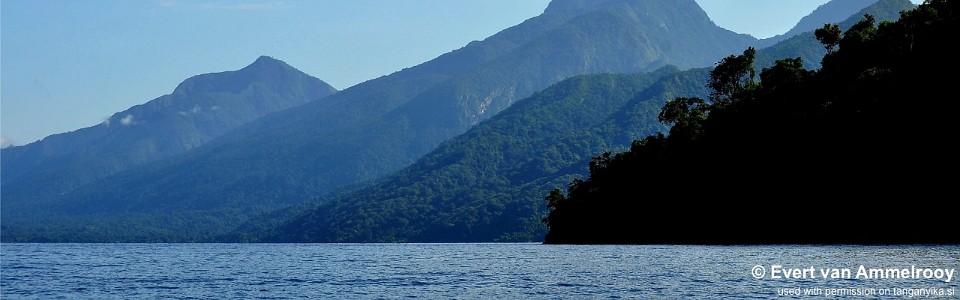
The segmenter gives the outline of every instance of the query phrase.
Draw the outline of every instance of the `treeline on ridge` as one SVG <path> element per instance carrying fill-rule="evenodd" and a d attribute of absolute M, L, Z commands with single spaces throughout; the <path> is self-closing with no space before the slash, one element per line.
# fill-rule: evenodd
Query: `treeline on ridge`
<path fill-rule="evenodd" d="M 958 68 L 957 49 L 948 42 L 957 36 L 957 1 L 929 0 L 915 10 L 901 12 L 900 21 L 876 23 L 870 14 L 841 34 L 837 25 L 826 25 L 815 34 L 828 51 L 818 71 L 805 70 L 800 59 L 782 59 L 756 76 L 753 67 L 755 52 L 751 47 L 741 54 L 724 58 L 711 73 L 708 85 L 713 91 L 708 98 L 678 98 L 666 104 L 659 115 L 661 122 L 672 125 L 668 135 L 656 134 L 634 142 L 630 150 L 622 153 L 604 153 L 589 162 L 590 178 L 572 180 L 566 192 L 556 189 L 546 196 L 550 213 L 542 220 L 549 228 L 545 243 L 598 243 L 743 244 L 789 243 L 844 243 L 867 244 L 910 243 L 957 243 L 955 214 L 944 208 L 955 193 L 950 175 L 956 168 L 955 102 L 951 98 Z"/>

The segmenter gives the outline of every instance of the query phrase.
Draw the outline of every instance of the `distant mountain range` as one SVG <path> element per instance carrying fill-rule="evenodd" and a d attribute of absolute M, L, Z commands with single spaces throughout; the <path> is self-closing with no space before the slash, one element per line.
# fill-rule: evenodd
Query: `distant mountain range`
<path fill-rule="evenodd" d="M 158 160 L 174 157 L 196 148 L 244 124 L 271 113 L 297 106 L 323 98 L 336 92 L 334 88 L 318 79 L 305 74 L 281 61 L 264 56 L 242 70 L 194 76 L 184 81 L 171 93 L 113 115 L 99 125 L 49 137 L 27 145 L 2 149 L 0 169 L 2 173 L 2 214 L 4 225 L 16 221 L 32 221 L 42 215 L 59 215 L 55 208 L 73 200 L 68 195 L 79 187 L 128 169 L 139 167 Z"/>
<path fill-rule="evenodd" d="M 764 48 L 762 52 L 758 53 L 756 64 L 758 71 L 763 68 L 773 66 L 775 61 L 782 58 L 801 57 L 804 63 L 804 67 L 808 69 L 819 69 L 822 57 L 826 54 L 825 48 L 816 40 L 813 31 L 828 23 L 837 23 L 842 30 L 847 30 L 866 14 L 873 15 L 877 21 L 896 21 L 900 16 L 900 12 L 916 7 L 910 2 L 905 0 L 835 0 L 823 5 L 810 15 L 804 18 L 791 32 L 795 32 L 801 28 L 812 28 Z M 833 10 L 849 11 L 857 8 L 861 8 L 845 18 L 834 21 L 829 21 L 837 18 Z M 761 40 L 761 45 L 768 43 L 770 39 Z M 873 3 L 865 7 L 859 5 L 867 3 Z M 780 37 L 785 37 L 790 34 L 786 34 Z"/>
<path fill-rule="evenodd" d="M 586 178 L 591 158 L 605 151 L 629 148 L 632 141 L 665 130 L 656 115 L 664 103 L 677 97 L 707 97 L 708 69 L 679 70 L 665 67 L 659 71 L 632 75 L 601 75 L 581 76 L 563 81 L 515 105 L 464 134 L 444 143 L 411 166 L 370 187 L 334 198 L 319 205 L 280 218 L 288 221 L 257 234 L 250 235 L 253 224 L 244 227 L 233 236 L 263 241 L 280 242 L 462 242 L 539 240 L 545 232 L 540 220 L 545 214 L 545 197 L 552 188 L 562 188 L 573 178 Z M 860 20 L 863 13 L 879 14 L 881 20 L 895 19 L 900 10 L 913 7 L 908 1 L 884 0 L 862 10 L 842 23 L 845 29 Z M 810 35 L 797 35 L 784 42 L 798 47 L 793 48 L 824 47 Z M 758 57 L 774 57 L 787 48 L 773 47 L 759 51 Z M 803 58 L 819 61 L 823 54 L 807 57 Z"/>
<path fill-rule="evenodd" d="M 125 167 L 87 177 L 81 166 L 63 179 L 39 173 L 32 179 L 18 173 L 8 182 L 8 150 L 22 151 L 31 145 L 3 150 L 3 241 L 196 241 L 221 240 L 328 241 L 451 241 L 536 240 L 542 237 L 543 192 L 587 172 L 580 166 L 601 151 L 627 147 L 632 139 L 664 129 L 655 119 L 661 103 L 678 95 L 704 95 L 705 69 L 680 72 L 680 68 L 705 67 L 761 41 L 716 27 L 693 0 L 668 1 L 638 0 L 579 1 L 554 0 L 542 15 L 425 63 L 334 93 L 325 83 L 313 89 L 281 79 L 245 85 L 234 80 L 197 80 L 207 74 L 188 80 L 167 98 L 182 93 L 221 96 L 235 94 L 276 99 L 299 94 L 303 105 L 241 122 L 180 150 L 140 160 L 137 167 Z M 267 70 L 293 70 L 281 62 L 262 57 L 230 79 L 285 76 Z M 125 112 L 113 116 L 108 126 L 151 125 L 158 121 L 147 113 Z M 214 112 L 213 107 L 226 105 L 208 103 L 178 106 L 166 115 L 185 117 Z M 55 191 L 43 191 L 44 181 L 69 180 L 87 178 Z M 11 169 L 29 165 L 23 153 L 10 156 Z M 799 36 L 783 41 L 805 46 L 817 41 Z M 115 154 L 90 152 L 78 156 L 112 160 Z M 69 166 L 82 159 L 67 156 L 51 166 Z M 601 73 L 644 73 L 633 75 L 576 76 Z M 164 147 L 176 141 L 153 142 Z M 170 134 L 183 139 L 191 134 Z M 155 149 L 150 147 L 129 146 L 133 149 Z"/>
<path fill-rule="evenodd" d="M 586 173 L 586 164 L 593 155 L 611 149 L 623 149 L 641 135 L 655 133 L 665 128 L 657 121 L 657 111 L 664 102 L 676 96 L 705 97 L 708 91 L 702 83 L 708 76 L 707 68 L 681 72 L 672 66 L 654 72 L 617 75 L 610 74 L 577 76 L 561 82 L 517 103 L 488 121 L 483 122 L 466 133 L 444 143 L 412 165 L 369 187 L 337 197 L 316 207 L 294 213 L 299 215 L 280 217 L 289 220 L 279 226 L 251 235 L 258 241 L 283 242 L 449 242 L 528 241 L 541 239 L 544 233 L 540 218 L 544 214 L 542 196 L 550 190 Z M 239 237 L 251 234 L 251 224 L 234 234 Z"/>
<path fill-rule="evenodd" d="M 800 34 L 813 31 L 821 27 L 825 24 L 830 24 L 839 23 L 853 16 L 862 15 L 857 13 L 879 1 L 877 0 L 832 0 L 820 6 L 810 14 L 800 19 L 798 23 L 786 33 L 769 38 L 761 40 L 760 47 L 770 46 Z"/>
<path fill-rule="evenodd" d="M 300 201 L 330 192 L 340 187 L 379 178 L 408 165 L 446 140 L 459 134 L 508 107 L 513 103 L 562 79 L 581 74 L 639 72 L 654 70 L 668 64 L 684 67 L 707 66 L 724 56 L 757 42 L 748 36 L 736 34 L 713 25 L 694 1 L 625 1 L 583 2 L 560 0 L 551 4 L 543 14 L 482 41 L 473 43 L 420 65 L 346 89 L 327 100 L 338 104 L 331 108 L 323 103 L 314 103 L 260 120 L 221 140 L 214 146 L 203 148 L 165 170 L 158 170 L 141 176 L 149 177 L 203 162 L 230 161 L 248 161 L 246 168 L 228 171 L 221 168 L 226 163 L 210 163 L 214 168 L 195 168 L 196 173 L 226 180 L 212 185 L 226 187 L 229 180 L 255 180 L 239 189 L 213 190 L 207 195 L 195 188 L 192 182 L 170 183 L 190 192 L 185 197 L 208 199 L 215 197 L 284 198 Z M 261 172 L 290 178 L 285 183 L 256 179 Z M 225 170 L 230 176 L 221 176 Z"/>

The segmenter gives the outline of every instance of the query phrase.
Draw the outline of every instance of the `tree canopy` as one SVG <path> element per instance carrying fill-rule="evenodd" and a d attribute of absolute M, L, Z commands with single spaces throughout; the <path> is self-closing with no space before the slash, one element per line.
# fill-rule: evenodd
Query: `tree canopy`
<path fill-rule="evenodd" d="M 720 61 L 707 84 L 713 91 L 708 99 L 678 98 L 664 105 L 658 120 L 672 126 L 668 135 L 656 134 L 634 142 L 630 150 L 620 153 L 604 153 L 590 162 L 590 178 L 571 182 L 566 192 L 556 189 L 546 196 L 550 211 L 543 221 L 549 228 L 546 243 L 693 243 L 697 244 L 778 243 L 958 243 L 949 213 L 931 209 L 939 206 L 941 195 L 953 195 L 951 179 L 939 175 L 957 168 L 957 148 L 951 141 L 956 131 L 953 101 L 947 100 L 959 66 L 955 48 L 947 42 L 957 35 L 957 1 L 930 0 L 914 10 L 903 12 L 900 21 L 876 23 L 870 14 L 840 35 L 835 25 L 826 25 L 815 34 L 829 52 L 818 71 L 805 70 L 801 58 L 779 59 L 774 66 L 762 70 L 758 83 L 754 81 L 752 48 Z M 892 202 L 875 202 L 875 198 L 894 198 Z M 924 214 L 906 214 L 914 209 Z"/>

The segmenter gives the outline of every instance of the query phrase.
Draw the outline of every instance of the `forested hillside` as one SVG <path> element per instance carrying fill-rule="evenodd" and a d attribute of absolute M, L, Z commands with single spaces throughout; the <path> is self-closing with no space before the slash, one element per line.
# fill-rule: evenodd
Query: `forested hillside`
<path fill-rule="evenodd" d="M 823 26 L 815 34 L 829 52 L 820 71 L 803 70 L 800 59 L 785 59 L 755 75 L 753 68 L 755 53 L 751 47 L 740 55 L 727 57 L 712 71 L 708 83 L 713 91 L 709 98 L 679 97 L 665 105 L 658 119 L 672 126 L 668 135 L 653 135 L 635 142 L 629 151 L 595 157 L 590 163 L 590 178 L 571 182 L 567 191 L 553 190 L 546 198 L 551 211 L 544 221 L 549 227 L 546 243 L 896 243 L 958 243 L 953 211 L 943 209 L 944 196 L 953 194 L 950 172 L 957 168 L 957 147 L 950 137 L 956 135 L 955 103 L 949 100 L 957 75 L 943 70 L 956 70 L 960 64 L 948 41 L 959 34 L 957 1 L 933 0 L 903 14 L 899 21 L 877 23 L 868 15 L 844 32 L 834 25 Z"/>
<path fill-rule="evenodd" d="M 544 208 L 539 200 L 541 194 L 569 180 L 587 174 L 582 166 L 594 153 L 608 149 L 625 149 L 633 139 L 665 129 L 656 120 L 656 113 L 666 100 L 676 96 L 706 96 L 707 90 L 701 83 L 707 76 L 707 69 L 680 72 L 672 67 L 649 73 L 626 75 L 594 75 L 571 78 L 519 102 L 493 119 L 482 123 L 465 134 L 445 143 L 413 165 L 373 186 L 339 197 L 303 212 L 297 218 L 261 234 L 266 241 L 327 242 L 356 242 L 525 241 L 538 240 L 544 232 L 539 220 Z"/>

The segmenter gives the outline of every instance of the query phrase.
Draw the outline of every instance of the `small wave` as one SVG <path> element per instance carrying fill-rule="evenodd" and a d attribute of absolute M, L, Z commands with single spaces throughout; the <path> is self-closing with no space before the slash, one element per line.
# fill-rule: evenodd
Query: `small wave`
<path fill-rule="evenodd" d="M 169 286 L 163 285 L 160 285 L 156 286 L 147 286 L 143 288 L 150 289 L 169 290 L 173 290 L 180 289 L 180 287 L 176 286 Z"/>

